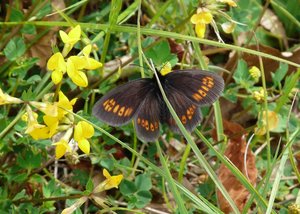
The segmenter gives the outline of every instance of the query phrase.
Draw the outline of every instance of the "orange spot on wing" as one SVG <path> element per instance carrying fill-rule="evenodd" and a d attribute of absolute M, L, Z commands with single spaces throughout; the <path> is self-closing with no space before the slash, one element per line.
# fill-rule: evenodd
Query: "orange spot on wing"
<path fill-rule="evenodd" d="M 152 123 L 150 123 L 150 130 L 153 131 L 155 130 L 154 124 Z"/>
<path fill-rule="evenodd" d="M 182 115 L 181 120 L 181 121 L 184 125 L 185 123 L 186 125 L 187 119 L 185 115 Z"/>
<path fill-rule="evenodd" d="M 118 110 L 119 109 L 119 105 L 116 105 L 113 110 L 113 113 L 116 113 Z"/>
<path fill-rule="evenodd" d="M 145 122 L 145 128 L 148 132 L 149 128 L 149 121 L 147 119 Z"/>
<path fill-rule="evenodd" d="M 108 104 L 109 100 L 107 100 L 103 103 L 103 107 L 104 107 Z"/>
<path fill-rule="evenodd" d="M 141 119 L 139 117 L 137 120 L 138 125 L 139 124 L 141 123 Z"/>
<path fill-rule="evenodd" d="M 123 116 L 125 109 L 124 105 L 123 108 L 122 106 L 118 112 L 118 116 Z"/>
<path fill-rule="evenodd" d="M 208 92 L 209 90 L 209 88 L 203 85 L 202 84 L 201 88 L 206 91 Z"/>
<path fill-rule="evenodd" d="M 198 91 L 201 96 L 204 97 L 208 94 L 207 93 L 200 89 Z"/>
<path fill-rule="evenodd" d="M 194 93 L 192 97 L 195 99 L 193 100 L 199 101 L 203 98 L 197 93 Z"/>
<path fill-rule="evenodd" d="M 124 116 L 130 116 L 133 110 L 132 108 L 127 108 L 125 112 Z"/>

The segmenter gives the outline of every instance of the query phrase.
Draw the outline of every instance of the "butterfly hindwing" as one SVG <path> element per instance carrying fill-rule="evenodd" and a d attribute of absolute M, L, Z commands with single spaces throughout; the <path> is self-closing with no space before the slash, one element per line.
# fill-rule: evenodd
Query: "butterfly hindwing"
<path fill-rule="evenodd" d="M 200 110 L 196 104 L 194 103 L 188 98 L 180 91 L 173 88 L 165 88 L 165 92 L 168 99 L 175 111 L 177 115 L 186 129 L 187 131 L 192 132 L 199 123 L 200 123 L 201 119 L 201 114 Z M 161 119 L 166 123 L 167 123 L 172 131 L 177 133 L 181 133 L 174 119 L 165 104 L 164 112 L 161 115 Z"/>
<path fill-rule="evenodd" d="M 109 92 L 105 95 L 94 105 L 93 110 L 93 115 L 100 119 L 101 121 L 105 122 L 110 125 L 115 126 L 120 126 L 125 124 L 129 122 L 134 116 L 143 102 L 145 98 L 149 92 L 153 88 L 151 79 L 140 79 L 129 82 L 114 89 Z"/>
<path fill-rule="evenodd" d="M 165 88 L 172 88 L 176 89 L 181 92 L 194 103 L 199 106 L 203 105 L 207 105 L 211 104 L 216 101 L 222 92 L 224 88 L 224 82 L 222 77 L 218 75 L 211 72 L 200 70 L 176 70 L 166 75 L 165 80 Z"/>
<path fill-rule="evenodd" d="M 158 138 L 159 134 L 160 112 L 160 108 L 161 104 L 159 96 L 156 94 L 154 90 L 153 91 L 149 93 L 146 97 L 144 101 L 141 105 L 135 117 L 135 126 L 137 134 L 138 138 L 147 142 L 152 142 L 154 141 Z"/>

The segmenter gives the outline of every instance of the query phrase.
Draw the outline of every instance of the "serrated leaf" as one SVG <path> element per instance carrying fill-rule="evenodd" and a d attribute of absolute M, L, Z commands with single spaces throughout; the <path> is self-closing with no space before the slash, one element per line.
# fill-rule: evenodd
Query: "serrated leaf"
<path fill-rule="evenodd" d="M 24 155 L 19 155 L 17 158 L 17 162 L 20 167 L 30 170 L 39 167 L 41 164 L 42 158 L 41 154 L 34 154 L 32 151 L 28 150 L 27 150 Z"/>

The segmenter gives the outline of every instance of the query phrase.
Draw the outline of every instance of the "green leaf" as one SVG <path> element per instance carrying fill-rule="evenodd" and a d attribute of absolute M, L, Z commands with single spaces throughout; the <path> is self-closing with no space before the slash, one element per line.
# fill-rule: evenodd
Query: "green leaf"
<path fill-rule="evenodd" d="M 34 154 L 31 150 L 27 150 L 24 154 L 20 155 L 18 155 L 17 160 L 17 164 L 21 167 L 26 169 L 31 170 L 40 166 L 41 164 L 42 159 L 42 155 L 40 153 Z"/>
<path fill-rule="evenodd" d="M 26 24 L 22 27 L 21 31 L 22 33 L 27 34 L 32 34 L 30 35 L 36 34 L 36 27 L 34 25 L 30 24 Z"/>
<path fill-rule="evenodd" d="M 17 193 L 13 199 L 13 200 L 17 200 L 23 198 L 25 198 L 27 196 L 26 193 L 26 192 L 24 188 L 21 192 Z"/>
<path fill-rule="evenodd" d="M 11 39 L 4 49 L 4 54 L 8 60 L 13 61 L 20 57 L 24 54 L 26 50 L 26 46 L 23 39 L 24 38 L 16 37 L 12 39 Z"/>
<path fill-rule="evenodd" d="M 271 73 L 272 79 L 274 83 L 275 88 L 276 86 L 280 86 L 280 82 L 282 81 L 286 74 L 288 70 L 288 65 L 285 63 L 280 62 L 279 67 L 275 72 L 276 73 Z"/>
<path fill-rule="evenodd" d="M 125 196 L 127 196 L 136 192 L 137 190 L 137 189 L 134 183 L 128 180 L 125 179 L 121 182 L 120 187 L 120 192 Z"/>
<path fill-rule="evenodd" d="M 113 170 L 114 166 L 114 160 L 110 158 L 104 158 L 100 161 L 100 165 L 105 168 L 108 169 Z"/>
<path fill-rule="evenodd" d="M 23 13 L 21 11 L 14 8 L 11 8 L 11 12 L 9 20 L 12 22 L 19 22 L 23 21 L 24 17 Z"/>
<path fill-rule="evenodd" d="M 238 62 L 238 64 L 236 70 L 234 71 L 233 78 L 237 84 L 246 85 L 246 80 L 250 79 L 249 78 L 249 75 L 248 66 L 246 62 L 242 59 L 241 58 Z"/>
<path fill-rule="evenodd" d="M 85 187 L 87 191 L 92 192 L 94 188 L 94 186 L 93 182 L 91 178 L 90 177 L 87 183 L 86 182 L 86 187 Z"/>
<path fill-rule="evenodd" d="M 173 67 L 176 63 L 177 63 L 178 59 L 176 55 L 172 54 L 171 53 L 170 47 L 168 42 L 167 41 L 163 41 L 159 43 L 145 53 L 146 57 L 152 60 L 153 60 L 154 64 L 156 65 L 163 66 L 165 62 L 170 62 Z"/>
<path fill-rule="evenodd" d="M 36 95 L 32 92 L 32 88 L 31 87 L 27 90 L 28 91 L 24 90 L 21 96 L 21 99 L 25 101 L 30 101 L 35 99 Z"/>
<path fill-rule="evenodd" d="M 138 190 L 150 190 L 152 187 L 151 179 L 149 175 L 145 174 L 141 174 L 137 176 L 135 180 L 135 185 Z"/>
<path fill-rule="evenodd" d="M 146 206 L 150 201 L 151 203 L 152 197 L 152 195 L 150 191 L 142 190 L 143 191 L 138 191 L 136 195 L 137 199 L 137 202 L 135 204 L 137 208 L 142 208 Z"/>

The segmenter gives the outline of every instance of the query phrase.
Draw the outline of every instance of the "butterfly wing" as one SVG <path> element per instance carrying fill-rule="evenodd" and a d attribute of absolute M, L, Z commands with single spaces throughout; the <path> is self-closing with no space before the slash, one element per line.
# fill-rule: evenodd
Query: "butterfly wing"
<path fill-rule="evenodd" d="M 161 107 L 161 102 L 159 97 L 160 97 L 156 92 L 155 90 L 152 90 L 146 97 L 144 101 L 141 105 L 135 117 L 135 126 L 138 138 L 147 142 L 152 142 L 156 140 L 158 138 L 159 134 L 160 111 Z"/>
<path fill-rule="evenodd" d="M 202 117 L 200 109 L 198 107 L 202 105 L 208 105 L 214 103 L 219 96 L 222 92 L 224 88 L 224 82 L 222 77 L 211 72 L 199 70 L 178 70 L 170 73 L 165 76 L 164 89 L 169 100 L 175 111 L 182 123 L 185 127 L 187 131 L 192 132 L 195 128 L 201 121 Z M 160 118 L 170 126 L 171 130 L 177 133 L 181 133 L 175 121 L 165 105 L 164 115 Z"/>
<path fill-rule="evenodd" d="M 134 116 L 138 111 L 139 108 L 144 101 L 144 100 L 147 95 L 151 90 L 153 88 L 151 79 L 143 78 L 145 79 L 140 79 L 129 82 L 122 85 L 112 90 L 105 95 L 94 105 L 93 110 L 93 115 L 102 121 L 110 125 L 115 126 L 120 126 L 125 124 L 129 122 Z"/>
<path fill-rule="evenodd" d="M 203 105 L 207 105 L 211 104 L 216 101 L 222 92 L 224 88 L 224 81 L 222 77 L 214 73 L 206 71 L 200 70 L 178 70 L 170 73 L 166 75 L 165 80 L 165 88 L 173 88 L 181 92 L 194 103 L 199 106 Z"/>
<path fill-rule="evenodd" d="M 177 115 L 186 129 L 187 131 L 192 132 L 195 128 L 201 121 L 202 118 L 200 110 L 197 105 L 190 100 L 187 96 L 180 91 L 173 88 L 167 87 L 166 86 L 165 91 L 166 95 L 168 99 L 175 111 Z M 174 132 L 179 133 L 181 133 L 174 119 L 168 109 L 166 105 L 165 105 L 161 115 L 161 120 L 169 125 L 170 129 Z"/>

